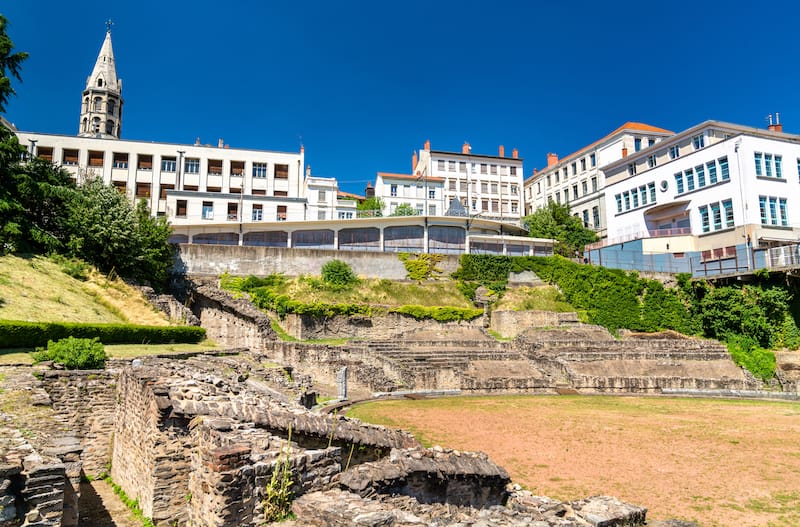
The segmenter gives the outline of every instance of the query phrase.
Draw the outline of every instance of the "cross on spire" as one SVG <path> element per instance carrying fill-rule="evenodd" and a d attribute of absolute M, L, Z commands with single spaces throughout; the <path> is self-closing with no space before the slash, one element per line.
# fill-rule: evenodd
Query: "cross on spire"
<path fill-rule="evenodd" d="M 109 18 L 105 23 L 108 34 L 109 33 L 111 32 L 111 29 L 114 24 L 112 20 Z"/>

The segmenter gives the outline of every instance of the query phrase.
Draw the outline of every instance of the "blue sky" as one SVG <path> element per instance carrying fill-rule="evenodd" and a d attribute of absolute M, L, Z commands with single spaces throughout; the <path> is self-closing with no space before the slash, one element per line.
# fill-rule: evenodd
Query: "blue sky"
<path fill-rule="evenodd" d="M 9 20 L 9 33 L 17 48 L 30 53 L 5 116 L 23 130 L 76 134 L 81 94 L 102 42 L 107 18 L 114 19 L 113 42 L 125 103 L 123 138 L 168 142 L 216 144 L 219 137 L 234 147 L 297 151 L 302 141 L 314 175 L 337 178 L 343 190 L 360 193 L 377 171 L 409 173 L 412 152 L 430 138 L 433 149 L 457 151 L 468 140 L 476 153 L 496 154 L 498 145 L 519 149 L 527 176 L 544 164 L 547 151 L 565 156 L 630 120 L 679 131 L 710 118 L 765 128 L 765 116 L 778 111 L 787 132 L 800 132 L 800 39 L 796 32 L 800 2 L 625 2 L 427 1 L 168 1 L 21 0 L 4 2 L 0 10 Z"/>

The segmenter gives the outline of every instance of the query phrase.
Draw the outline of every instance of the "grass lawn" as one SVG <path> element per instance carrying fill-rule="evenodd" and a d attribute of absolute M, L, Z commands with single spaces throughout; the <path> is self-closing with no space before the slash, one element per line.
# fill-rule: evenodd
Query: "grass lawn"
<path fill-rule="evenodd" d="M 347 413 L 364 421 L 409 429 L 426 444 L 437 444 L 455 449 L 483 451 L 508 470 L 514 480 L 535 493 L 568 500 L 604 493 L 649 508 L 648 519 L 678 518 L 697 521 L 702 527 L 788 527 L 800 524 L 800 403 L 730 400 L 646 397 L 564 396 L 507 396 L 503 397 L 475 397 L 367 403 L 351 408 Z"/>
<path fill-rule="evenodd" d="M 501 310 L 534 310 L 560 312 L 569 312 L 576 311 L 572 306 L 563 299 L 563 295 L 553 286 L 548 286 L 526 287 L 515 287 L 507 289 L 504 295 L 497 303 L 494 309 Z"/>

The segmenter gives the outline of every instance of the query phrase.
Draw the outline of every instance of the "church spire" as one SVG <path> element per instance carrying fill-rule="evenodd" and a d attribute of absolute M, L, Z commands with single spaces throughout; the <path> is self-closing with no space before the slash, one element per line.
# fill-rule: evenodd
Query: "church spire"
<path fill-rule="evenodd" d="M 87 79 L 86 86 L 82 96 L 82 108 L 78 135 L 82 136 L 118 139 L 120 137 L 123 100 L 121 96 L 122 86 L 122 81 L 117 78 L 111 35 L 111 20 L 106 23 L 107 28 L 105 38 L 91 74 Z"/>

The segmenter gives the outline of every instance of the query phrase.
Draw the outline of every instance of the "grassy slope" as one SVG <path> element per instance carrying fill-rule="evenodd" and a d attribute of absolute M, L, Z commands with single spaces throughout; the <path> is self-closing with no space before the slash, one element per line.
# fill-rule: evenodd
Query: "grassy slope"
<path fill-rule="evenodd" d="M 164 315 L 156 311 L 137 291 L 118 279 L 110 280 L 94 270 L 86 281 L 77 280 L 64 273 L 58 265 L 43 257 L 24 258 L 13 256 L 0 257 L 0 319 L 12 320 L 62 322 L 129 323 L 147 325 L 168 325 L 169 321 Z"/>
<path fill-rule="evenodd" d="M 547 286 L 527 287 L 509 288 L 498 302 L 494 309 L 503 310 L 533 310 L 563 312 L 570 312 L 575 310 L 572 306 L 563 299 L 563 295 L 553 286 L 545 285 Z"/>
<path fill-rule="evenodd" d="M 418 283 L 410 282 L 395 282 L 388 280 L 362 279 L 359 284 L 343 291 L 333 291 L 320 284 L 320 280 L 302 278 L 288 278 L 286 284 L 277 288 L 281 293 L 304 302 L 347 303 L 364 303 L 376 305 L 396 306 L 407 305 L 474 307 L 458 290 L 454 281 L 447 280 Z"/>

